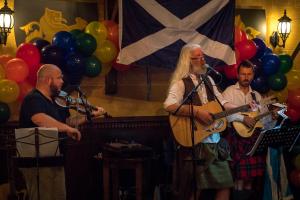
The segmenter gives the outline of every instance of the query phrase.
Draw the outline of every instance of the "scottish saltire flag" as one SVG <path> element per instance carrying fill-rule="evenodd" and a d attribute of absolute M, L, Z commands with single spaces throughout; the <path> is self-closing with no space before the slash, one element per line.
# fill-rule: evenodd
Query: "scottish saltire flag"
<path fill-rule="evenodd" d="M 201 45 L 206 57 L 206 61 L 212 66 L 219 64 L 235 64 L 235 56 L 233 48 L 234 32 L 234 18 L 235 0 L 119 0 L 120 47 L 120 52 L 118 58 L 118 62 L 124 64 L 135 64 L 141 66 L 156 66 L 168 68 L 174 68 L 176 64 L 182 46 L 188 43 L 197 43 Z"/>

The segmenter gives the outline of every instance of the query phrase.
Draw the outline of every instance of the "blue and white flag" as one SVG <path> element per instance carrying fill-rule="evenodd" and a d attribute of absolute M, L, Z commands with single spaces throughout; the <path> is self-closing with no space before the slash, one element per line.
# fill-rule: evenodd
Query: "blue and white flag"
<path fill-rule="evenodd" d="M 174 69 L 182 46 L 188 43 L 195 43 L 200 44 L 205 55 L 207 63 L 213 66 L 220 64 L 225 64 L 230 65 L 236 62 L 233 48 L 234 40 L 234 18 L 235 0 L 119 0 L 119 15 L 120 37 L 120 52 L 118 58 L 118 62 L 124 64 L 135 64 L 141 66 L 156 66 Z"/>

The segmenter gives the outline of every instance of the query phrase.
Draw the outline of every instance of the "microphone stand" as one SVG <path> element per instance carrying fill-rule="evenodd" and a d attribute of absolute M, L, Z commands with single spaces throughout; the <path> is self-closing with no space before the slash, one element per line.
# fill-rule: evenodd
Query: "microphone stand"
<path fill-rule="evenodd" d="M 79 98 L 80 98 L 83 104 L 85 110 L 88 123 L 92 123 L 92 117 L 90 108 L 88 104 L 87 105 L 87 100 L 86 96 L 81 90 L 79 86 L 77 88 L 78 95 L 79 93 Z"/>
<path fill-rule="evenodd" d="M 200 160 L 196 158 L 195 149 L 195 145 L 194 136 L 196 128 L 195 121 L 194 122 L 195 116 L 194 118 L 193 97 L 196 93 L 197 95 L 197 91 L 200 86 L 203 82 L 203 78 L 202 80 L 197 82 L 199 83 L 192 89 L 179 106 L 175 111 L 175 112 L 171 114 L 176 115 L 180 108 L 187 102 L 189 102 L 190 113 L 191 131 L 192 150 L 192 159 L 190 160 L 184 160 L 187 161 L 191 161 L 192 163 L 192 167 L 193 181 L 192 179 L 193 184 L 193 188 L 194 200 L 197 200 L 197 183 L 196 176 L 197 174 L 196 169 L 196 165 L 201 163 L 201 160 Z M 207 76 L 206 73 L 205 76 Z"/>

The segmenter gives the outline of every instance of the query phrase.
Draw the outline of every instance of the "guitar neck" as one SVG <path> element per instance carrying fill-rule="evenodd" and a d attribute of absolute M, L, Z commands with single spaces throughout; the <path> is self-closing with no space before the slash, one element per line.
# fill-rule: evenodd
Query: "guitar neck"
<path fill-rule="evenodd" d="M 218 113 L 214 114 L 213 116 L 215 120 L 220 119 L 225 117 L 239 112 L 243 112 L 247 111 L 250 107 L 248 104 L 246 105 L 245 105 L 238 107 L 228 110 Z"/>
<path fill-rule="evenodd" d="M 271 112 L 273 111 L 270 111 L 266 112 L 255 117 L 254 119 L 257 121 L 258 121 L 263 118 L 273 113 Z"/>

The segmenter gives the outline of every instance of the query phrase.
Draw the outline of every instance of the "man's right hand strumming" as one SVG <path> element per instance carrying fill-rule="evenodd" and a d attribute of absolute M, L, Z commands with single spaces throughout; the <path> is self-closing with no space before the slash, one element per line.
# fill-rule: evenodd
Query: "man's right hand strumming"
<path fill-rule="evenodd" d="M 256 122 L 253 118 L 246 116 L 244 116 L 243 122 L 247 127 L 252 128 L 254 127 Z"/>
<path fill-rule="evenodd" d="M 213 121 L 214 121 L 212 116 L 211 113 L 208 112 L 203 110 L 198 109 L 197 111 L 196 109 L 195 115 L 196 119 L 201 123 L 204 125 L 209 125 L 213 123 Z"/>

